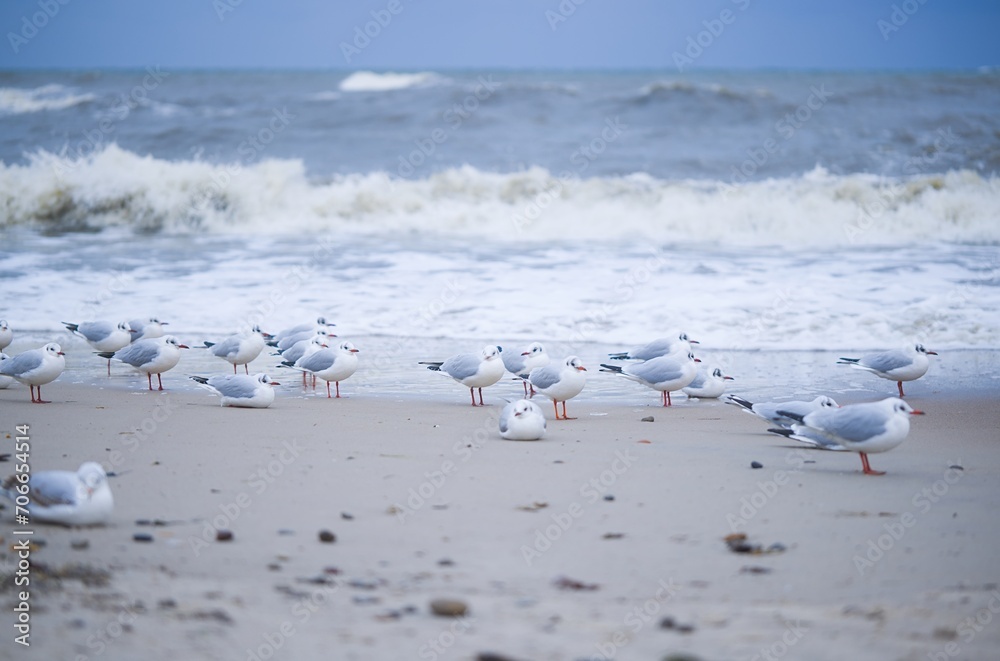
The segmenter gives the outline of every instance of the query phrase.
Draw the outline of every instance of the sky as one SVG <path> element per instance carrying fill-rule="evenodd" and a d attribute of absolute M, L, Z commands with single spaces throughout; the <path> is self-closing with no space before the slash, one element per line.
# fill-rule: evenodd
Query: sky
<path fill-rule="evenodd" d="M 996 0 L 766 0 L 163 0 L 4 0 L 0 5 L 0 69 L 53 68 L 142 68 L 153 65 L 177 68 L 278 68 L 404 70 L 497 68 L 530 69 L 655 69 L 748 68 L 821 69 L 966 69 L 1000 65 L 1000 3 Z"/>

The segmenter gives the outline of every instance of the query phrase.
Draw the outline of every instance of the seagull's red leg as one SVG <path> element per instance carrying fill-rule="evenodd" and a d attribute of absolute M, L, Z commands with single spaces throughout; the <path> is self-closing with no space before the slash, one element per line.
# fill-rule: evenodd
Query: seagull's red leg
<path fill-rule="evenodd" d="M 249 375 L 248 364 L 249 363 L 244 363 L 246 374 Z"/>
<path fill-rule="evenodd" d="M 667 406 L 672 406 L 671 396 L 670 395 L 670 391 L 665 391 L 667 403 Z"/>
<path fill-rule="evenodd" d="M 898 381 L 897 383 L 899 391 L 899 395 L 902 399 L 904 396 L 902 381 Z"/>
<path fill-rule="evenodd" d="M 339 381 L 337 381 L 336 383 L 335 381 L 336 389 L 336 398 L 341 398 L 341 396 L 339 392 Z"/>
<path fill-rule="evenodd" d="M 37 399 L 32 399 L 33 404 L 34 403 L 50 403 L 50 402 L 42 399 L 40 385 L 35 387 L 37 390 Z"/>
<path fill-rule="evenodd" d="M 478 388 L 479 394 L 479 404 L 480 406 L 484 406 L 482 390 L 482 388 Z"/>
<path fill-rule="evenodd" d="M 148 384 L 148 388 L 151 392 L 153 389 L 151 383 L 151 373 L 147 373 Z"/>
<path fill-rule="evenodd" d="M 111 376 L 110 367 L 111 361 L 112 360 L 108 359 L 107 364 L 107 372 L 109 377 Z"/>
<path fill-rule="evenodd" d="M 562 402 L 563 413 L 563 417 L 562 419 L 564 420 L 577 419 L 568 417 L 566 410 L 566 401 Z"/>
<path fill-rule="evenodd" d="M 553 404 L 555 413 L 555 419 L 558 420 L 560 419 L 558 404 L 555 400 L 553 400 Z"/>
<path fill-rule="evenodd" d="M 526 398 L 528 395 L 528 382 L 522 379 L 522 383 L 524 388 L 524 394 Z"/>
<path fill-rule="evenodd" d="M 327 382 L 328 398 L 331 398 L 330 382 L 328 380 Z"/>
<path fill-rule="evenodd" d="M 158 390 L 162 391 L 164 389 L 162 385 L 162 377 L 161 373 L 157 373 L 158 381 Z"/>
<path fill-rule="evenodd" d="M 876 471 L 871 468 L 866 453 L 862 452 L 858 454 L 860 455 L 863 466 L 863 470 L 864 474 L 877 475 L 883 475 L 886 473 L 883 471 Z"/>
<path fill-rule="evenodd" d="M 472 401 L 472 406 L 477 406 L 475 399 L 475 392 L 474 388 L 470 388 L 470 393 Z"/>

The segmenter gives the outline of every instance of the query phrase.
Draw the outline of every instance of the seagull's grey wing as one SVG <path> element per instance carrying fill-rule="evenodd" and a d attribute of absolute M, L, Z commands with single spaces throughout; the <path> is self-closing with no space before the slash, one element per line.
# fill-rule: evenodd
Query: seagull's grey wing
<path fill-rule="evenodd" d="M 679 379 L 683 374 L 683 367 L 679 364 L 673 361 L 665 360 L 651 360 L 646 362 L 640 363 L 629 367 L 627 371 L 632 374 L 651 384 L 656 384 Z"/>
<path fill-rule="evenodd" d="M 859 365 L 876 371 L 885 373 L 908 365 L 912 363 L 912 357 L 901 351 L 894 350 L 863 356 L 858 363 Z"/>
<path fill-rule="evenodd" d="M 686 388 L 695 389 L 699 389 L 704 387 L 708 378 L 707 374 L 703 369 L 699 369 L 694 379 Z"/>
<path fill-rule="evenodd" d="M 462 380 L 474 376 L 479 370 L 482 361 L 480 357 L 472 354 L 461 354 L 450 358 L 443 362 L 440 369 L 456 380 Z"/>
<path fill-rule="evenodd" d="M 847 449 L 836 439 L 821 431 L 801 424 L 793 424 L 790 426 L 791 432 L 791 437 L 799 441 L 828 450 L 839 451 L 843 451 Z"/>
<path fill-rule="evenodd" d="M 107 338 L 117 327 L 107 322 L 91 322 L 78 325 L 77 332 L 87 339 L 90 342 L 98 342 Z"/>
<path fill-rule="evenodd" d="M 0 363 L 0 374 L 11 376 L 19 376 L 35 369 L 42 365 L 44 358 L 42 353 L 38 351 L 30 351 L 11 358 Z"/>
<path fill-rule="evenodd" d="M 64 471 L 44 471 L 35 474 L 29 479 L 30 496 L 36 505 L 48 507 L 67 504 L 71 505 L 77 503 L 79 481 L 75 473 Z"/>
<path fill-rule="evenodd" d="M 115 358 L 134 367 L 139 367 L 155 360 L 160 351 L 160 345 L 151 340 L 135 342 L 114 354 Z"/>
<path fill-rule="evenodd" d="M 668 338 L 658 338 L 643 346 L 635 349 L 629 353 L 629 358 L 641 360 L 647 360 L 669 354 L 672 347 L 672 340 Z"/>
<path fill-rule="evenodd" d="M 239 350 L 240 338 L 237 336 L 231 336 L 209 348 L 209 351 L 214 355 L 218 357 L 225 358 L 238 352 Z"/>
<path fill-rule="evenodd" d="M 332 350 L 325 349 L 316 352 L 308 356 L 303 356 L 296 364 L 297 367 L 312 372 L 317 372 L 325 370 L 329 368 L 334 364 L 336 357 Z"/>
<path fill-rule="evenodd" d="M 516 351 L 503 351 L 501 355 L 505 368 L 510 372 L 514 374 L 518 374 L 524 369 L 527 357 L 520 355 L 520 353 Z"/>
<path fill-rule="evenodd" d="M 882 433 L 886 430 L 887 417 L 882 410 L 871 408 L 865 405 L 856 405 L 837 409 L 825 409 L 816 411 L 808 415 L 803 422 L 810 427 L 847 441 L 860 442 Z"/>
<path fill-rule="evenodd" d="M 219 392 L 220 395 L 231 398 L 251 398 L 254 396 L 258 382 L 256 377 L 248 377 L 244 375 L 228 375 L 223 377 L 213 377 L 209 379 L 208 384 Z"/>
<path fill-rule="evenodd" d="M 561 366 L 554 366 L 550 365 L 533 370 L 530 375 L 529 381 L 532 385 L 541 390 L 547 389 L 557 383 L 561 377 Z"/>
<path fill-rule="evenodd" d="M 310 342 L 308 341 L 299 341 L 289 348 L 280 352 L 281 357 L 286 361 L 293 362 L 293 363 L 299 360 L 305 353 L 305 351 Z"/>

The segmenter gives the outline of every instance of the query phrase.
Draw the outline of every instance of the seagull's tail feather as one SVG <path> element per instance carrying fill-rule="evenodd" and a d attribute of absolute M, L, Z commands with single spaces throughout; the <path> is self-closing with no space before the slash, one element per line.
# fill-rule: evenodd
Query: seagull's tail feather
<path fill-rule="evenodd" d="M 428 370 L 435 371 L 440 371 L 441 366 L 444 362 L 420 362 L 417 364 L 426 365 Z"/>
<path fill-rule="evenodd" d="M 610 359 L 617 360 L 628 360 L 629 358 L 628 352 L 620 352 L 618 353 L 608 353 Z"/>
<path fill-rule="evenodd" d="M 798 423 L 802 423 L 805 416 L 800 414 L 795 413 L 783 410 L 779 410 L 775 412 L 781 416 L 794 420 Z"/>
<path fill-rule="evenodd" d="M 743 398 L 736 395 L 730 394 L 724 401 L 726 403 L 736 405 L 747 411 L 752 412 L 753 403 Z"/>
<path fill-rule="evenodd" d="M 839 357 L 837 364 L 852 364 L 850 365 L 858 364 L 861 358 L 851 358 Z"/>
<path fill-rule="evenodd" d="M 207 341 L 202 342 L 205 346 L 205 348 L 210 348 L 214 346 L 215 346 L 216 343 Z"/>
<path fill-rule="evenodd" d="M 617 373 L 621 374 L 623 371 L 622 367 L 604 364 L 600 364 L 601 370 L 607 372 Z"/>
<path fill-rule="evenodd" d="M 76 332 L 79 328 L 79 324 L 70 323 L 66 322 L 61 322 L 62 324 L 66 326 L 68 330 L 72 332 Z"/>
<path fill-rule="evenodd" d="M 110 359 L 114 358 L 115 352 L 95 352 L 99 357 L 110 360 Z"/>
<path fill-rule="evenodd" d="M 792 429 L 784 428 L 770 428 L 766 431 L 783 436 L 787 438 L 793 438 L 795 433 Z"/>
<path fill-rule="evenodd" d="M 200 376 L 191 376 L 190 378 L 200 384 L 205 385 L 207 384 L 208 380 L 208 378 Z"/>

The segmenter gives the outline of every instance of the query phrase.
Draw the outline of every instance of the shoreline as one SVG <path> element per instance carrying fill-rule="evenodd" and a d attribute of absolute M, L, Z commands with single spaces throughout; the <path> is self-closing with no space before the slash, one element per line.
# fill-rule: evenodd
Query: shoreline
<path fill-rule="evenodd" d="M 704 659 L 741 658 L 795 648 L 792 658 L 920 659 L 953 643 L 967 659 L 988 659 L 1000 644 L 1000 627 L 985 627 L 969 640 L 965 620 L 989 609 L 995 590 L 996 507 L 1000 504 L 995 398 L 907 397 L 930 414 L 913 422 L 908 440 L 890 453 L 871 455 L 883 477 L 864 476 L 854 454 L 816 451 L 766 433 L 767 424 L 720 402 L 660 407 L 571 399 L 568 412 L 579 419 L 557 423 L 546 406 L 549 434 L 540 442 L 501 441 L 495 425 L 500 406 L 472 408 L 456 385 L 454 401 L 359 394 L 342 400 L 285 396 L 263 411 L 225 408 L 203 391 L 127 392 L 57 382 L 63 401 L 39 407 L 0 391 L 7 424 L 30 424 L 33 469 L 74 468 L 84 460 L 97 459 L 123 473 L 111 479 L 117 507 L 109 526 L 76 530 L 36 525 L 35 575 L 76 563 L 111 574 L 106 585 L 89 587 L 69 577 L 35 586 L 33 643 L 50 658 L 256 658 L 280 652 L 287 658 L 471 658 L 489 650 L 517 659 L 648 659 L 683 650 Z M 760 555 L 734 554 L 722 540 L 732 532 L 746 532 L 751 544 L 782 544 L 785 552 Z M 459 598 L 470 607 L 464 619 L 433 617 L 427 603 L 441 597 Z M 216 528 L 233 531 L 231 542 L 215 541 Z M 321 529 L 335 533 L 335 544 L 318 541 Z M 151 534 L 153 543 L 133 542 L 134 533 Z M 3 512 L 5 533 L 12 528 L 9 509 Z M 668 615 L 678 626 L 660 627 Z"/>

